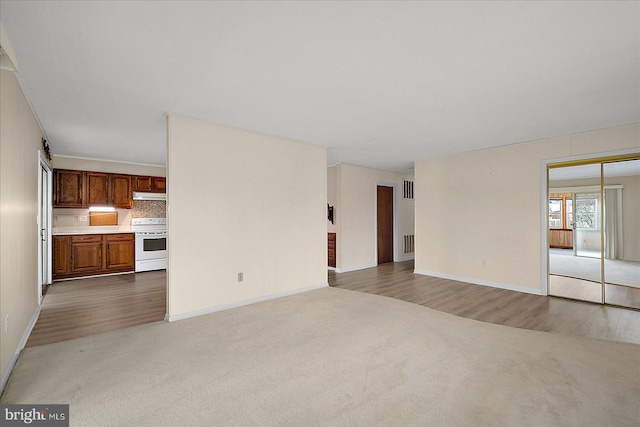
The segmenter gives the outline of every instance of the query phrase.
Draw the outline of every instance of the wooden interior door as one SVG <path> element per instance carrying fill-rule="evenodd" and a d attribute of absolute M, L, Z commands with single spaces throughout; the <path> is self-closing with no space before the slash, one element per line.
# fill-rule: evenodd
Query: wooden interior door
<path fill-rule="evenodd" d="M 393 187 L 381 186 L 377 186 L 377 242 L 378 264 L 393 262 L 394 258 L 394 250 L 393 239 L 394 241 L 393 228 L 394 221 L 393 214 Z"/>

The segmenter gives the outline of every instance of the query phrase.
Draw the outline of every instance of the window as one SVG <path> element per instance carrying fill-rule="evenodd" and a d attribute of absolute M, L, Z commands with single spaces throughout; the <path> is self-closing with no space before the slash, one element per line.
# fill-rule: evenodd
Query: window
<path fill-rule="evenodd" d="M 562 210 L 563 200 L 562 198 L 549 198 L 549 228 L 563 228 L 562 220 L 563 218 Z"/>
<path fill-rule="evenodd" d="M 598 202 L 598 195 L 594 194 L 587 194 L 576 197 L 575 227 L 579 229 L 595 230 L 598 229 L 598 214 L 597 210 Z"/>
<path fill-rule="evenodd" d="M 573 222 L 573 207 L 572 198 L 566 198 L 565 211 L 565 221 L 566 227 L 564 228 L 572 228 Z"/>

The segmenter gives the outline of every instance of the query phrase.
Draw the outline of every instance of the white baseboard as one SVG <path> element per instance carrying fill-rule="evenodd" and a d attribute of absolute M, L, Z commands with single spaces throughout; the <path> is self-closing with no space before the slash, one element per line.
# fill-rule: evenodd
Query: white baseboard
<path fill-rule="evenodd" d="M 165 321 L 172 322 L 213 313 L 265 301 L 296 294 L 328 287 L 328 283 L 323 283 L 318 285 L 314 285 L 309 287 L 279 293 L 251 299 L 237 302 L 209 308 L 192 312 L 174 315 L 165 315 Z"/>
<path fill-rule="evenodd" d="M 359 266 L 344 268 L 337 268 L 335 269 L 336 273 L 341 273 L 354 271 L 361 270 L 369 268 L 375 267 L 378 265 L 375 263 L 371 263 L 373 264 L 368 264 Z"/>
<path fill-rule="evenodd" d="M 480 285 L 509 290 L 538 295 L 542 295 L 542 291 L 540 290 L 495 282 L 487 281 L 479 279 L 452 275 L 415 269 L 413 273 L 417 274 L 441 278 Z"/>
<path fill-rule="evenodd" d="M 334 267 L 328 266 L 328 268 L 327 266 L 328 270 L 332 271 L 336 271 L 336 268 Z"/>
<path fill-rule="evenodd" d="M 39 316 L 41 309 L 41 305 L 38 305 L 30 321 L 25 330 L 12 358 L 9 363 L 5 371 L 2 376 L 0 384 L 0 395 L 4 391 L 10 376 L 16 364 L 21 352 L 24 348 L 29 337 L 31 332 L 35 325 Z"/>
<path fill-rule="evenodd" d="M 398 259 L 393 262 L 401 262 L 405 261 L 414 260 L 415 259 L 415 255 L 409 255 L 407 256 L 398 258 Z"/>

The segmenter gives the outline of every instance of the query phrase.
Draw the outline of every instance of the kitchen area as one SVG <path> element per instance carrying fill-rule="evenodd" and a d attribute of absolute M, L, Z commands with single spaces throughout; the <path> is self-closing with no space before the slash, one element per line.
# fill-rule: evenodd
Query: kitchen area
<path fill-rule="evenodd" d="M 139 176 L 86 171 L 54 169 L 52 238 L 53 252 L 53 281 L 106 274 L 138 272 L 166 269 L 166 177 Z"/>
<path fill-rule="evenodd" d="M 106 169 L 101 163 L 86 161 L 82 169 L 54 168 L 52 177 L 51 214 L 51 285 L 43 287 L 42 310 L 26 347 L 61 341 L 162 320 L 166 312 L 167 226 L 166 178 L 162 176 L 135 174 L 138 170 L 143 173 L 157 172 L 152 168 L 129 166 L 122 172 L 103 172 L 110 167 L 116 171 L 121 164 L 107 165 Z M 69 163 L 68 159 L 62 159 L 61 164 Z"/>

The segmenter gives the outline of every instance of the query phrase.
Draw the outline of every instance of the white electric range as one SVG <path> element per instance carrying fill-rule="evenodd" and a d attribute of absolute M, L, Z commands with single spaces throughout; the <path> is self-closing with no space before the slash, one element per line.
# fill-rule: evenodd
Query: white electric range
<path fill-rule="evenodd" d="M 138 272 L 167 269 L 167 252 L 166 248 L 167 238 L 167 233 L 166 218 L 133 218 L 131 221 L 131 230 L 135 232 L 135 271 Z"/>

